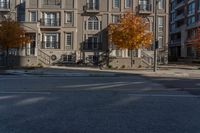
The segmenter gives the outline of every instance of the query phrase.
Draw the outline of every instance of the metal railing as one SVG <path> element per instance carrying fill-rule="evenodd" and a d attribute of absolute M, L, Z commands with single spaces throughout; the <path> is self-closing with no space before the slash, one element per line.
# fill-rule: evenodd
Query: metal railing
<path fill-rule="evenodd" d="M 9 3 L 10 2 L 3 1 L 1 2 L 0 3 L 0 9 L 9 9 L 10 8 Z"/>
<path fill-rule="evenodd" d="M 42 19 L 41 20 L 41 26 L 51 26 L 49 27 L 56 26 L 60 26 L 60 19 L 50 19 L 44 18 Z"/>
<path fill-rule="evenodd" d="M 52 42 L 46 41 L 42 41 L 41 44 L 41 49 L 60 49 L 60 42 Z"/>
<path fill-rule="evenodd" d="M 150 66 L 153 66 L 154 60 L 154 58 L 146 53 L 142 50 L 141 52 L 141 56 L 144 61 Z"/>
<path fill-rule="evenodd" d="M 47 65 L 50 65 L 51 63 L 51 57 L 47 54 L 41 50 L 39 48 L 38 50 L 38 59 L 43 63 Z"/>
<path fill-rule="evenodd" d="M 89 50 L 94 51 L 99 50 L 103 50 L 102 43 L 84 43 L 82 47 L 82 50 Z"/>
<path fill-rule="evenodd" d="M 46 5 L 61 5 L 61 0 L 44 0 L 43 4 Z"/>
<path fill-rule="evenodd" d="M 86 3 L 86 10 L 99 10 L 99 6 L 98 3 Z"/>

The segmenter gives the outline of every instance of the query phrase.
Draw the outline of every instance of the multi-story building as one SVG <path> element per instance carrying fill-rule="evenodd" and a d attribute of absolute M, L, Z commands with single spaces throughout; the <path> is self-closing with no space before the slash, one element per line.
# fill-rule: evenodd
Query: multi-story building
<path fill-rule="evenodd" d="M 34 40 L 24 48 L 21 48 L 19 53 L 24 59 L 25 65 L 34 65 L 39 63 L 50 64 L 58 61 L 67 62 L 68 63 L 81 60 L 86 61 L 92 60 L 94 61 L 101 55 L 110 50 L 113 50 L 109 55 L 119 58 L 129 58 L 131 51 L 125 50 L 110 49 L 112 48 L 108 40 L 107 27 L 110 23 L 116 23 L 119 19 L 121 14 L 127 11 L 130 11 L 136 14 L 143 16 L 149 24 L 149 30 L 154 31 L 154 24 L 155 0 L 16 0 L 16 18 L 24 27 L 30 37 Z M 168 0 L 159 0 L 157 11 L 157 30 L 158 34 L 157 38 L 159 41 L 159 58 L 162 62 L 166 61 L 167 56 L 168 34 Z M 140 57 L 152 58 L 151 52 L 144 50 L 139 50 L 134 54 Z"/>
<path fill-rule="evenodd" d="M 182 58 L 198 58 L 199 56 L 197 50 L 191 42 L 191 38 L 193 38 L 195 34 L 197 29 L 200 25 L 199 26 L 200 14 L 200 0 L 171 0 L 170 3 L 170 36 L 169 51 L 169 55 L 170 59 L 175 60 Z"/>

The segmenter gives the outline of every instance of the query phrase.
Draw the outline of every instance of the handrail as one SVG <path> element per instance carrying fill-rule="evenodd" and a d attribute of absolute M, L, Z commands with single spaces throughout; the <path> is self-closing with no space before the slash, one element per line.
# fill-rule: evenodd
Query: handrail
<path fill-rule="evenodd" d="M 41 50 L 39 48 L 38 50 L 38 56 L 42 62 L 46 64 L 47 65 L 51 64 L 51 57 L 47 54 Z"/>
<path fill-rule="evenodd" d="M 143 60 L 151 66 L 153 66 L 154 58 L 143 51 L 141 51 L 141 53 Z"/>

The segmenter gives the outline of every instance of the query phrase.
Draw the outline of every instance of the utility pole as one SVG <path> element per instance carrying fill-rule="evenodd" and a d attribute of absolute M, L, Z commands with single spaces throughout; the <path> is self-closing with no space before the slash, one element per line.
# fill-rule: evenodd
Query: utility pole
<path fill-rule="evenodd" d="M 153 71 L 156 72 L 157 70 L 157 60 L 158 50 L 157 52 L 158 47 L 157 32 L 157 11 L 158 1 L 160 0 L 155 0 L 154 3 L 154 67 Z"/>

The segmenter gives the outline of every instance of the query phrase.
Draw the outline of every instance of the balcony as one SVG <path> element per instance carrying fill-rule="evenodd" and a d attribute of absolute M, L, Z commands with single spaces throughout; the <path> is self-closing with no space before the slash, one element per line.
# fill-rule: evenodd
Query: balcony
<path fill-rule="evenodd" d="M 9 2 L 4 1 L 0 1 L 0 11 L 9 11 L 10 7 Z"/>
<path fill-rule="evenodd" d="M 185 17 L 184 13 L 177 15 L 175 19 L 175 21 L 177 21 L 185 18 Z"/>
<path fill-rule="evenodd" d="M 176 4 L 175 10 L 184 6 L 185 5 L 185 1 L 184 0 Z"/>
<path fill-rule="evenodd" d="M 41 26 L 50 27 L 59 27 L 60 25 L 60 19 L 41 19 Z"/>
<path fill-rule="evenodd" d="M 152 12 L 152 5 L 150 4 L 140 4 L 138 7 L 138 13 L 143 14 L 151 14 Z"/>
<path fill-rule="evenodd" d="M 99 13 L 99 4 L 95 3 L 87 3 L 83 8 L 84 12 L 87 13 Z"/>

